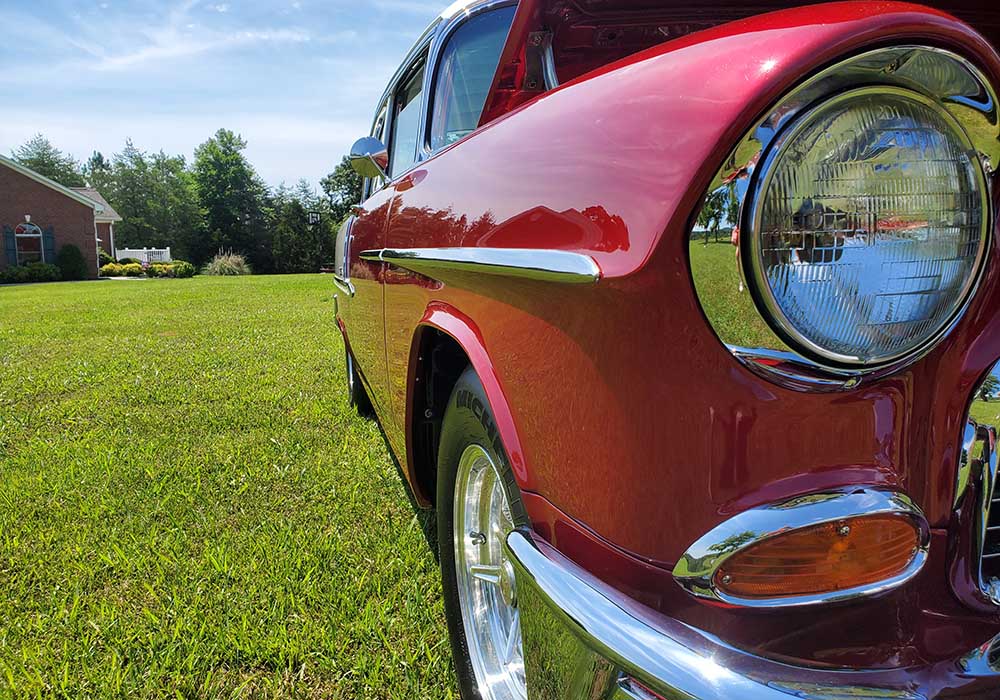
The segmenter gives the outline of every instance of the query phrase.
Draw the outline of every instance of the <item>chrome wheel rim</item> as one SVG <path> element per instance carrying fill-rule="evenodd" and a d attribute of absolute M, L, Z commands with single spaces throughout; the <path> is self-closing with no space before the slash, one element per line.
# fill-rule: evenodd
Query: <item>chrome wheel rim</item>
<path fill-rule="evenodd" d="M 494 462 L 483 447 L 471 444 L 462 454 L 457 471 L 454 508 L 454 540 L 458 595 L 468 650 L 482 700 L 525 700 L 527 696 L 516 589 L 513 568 L 506 555 L 503 542 L 514 527 L 508 500 Z"/>

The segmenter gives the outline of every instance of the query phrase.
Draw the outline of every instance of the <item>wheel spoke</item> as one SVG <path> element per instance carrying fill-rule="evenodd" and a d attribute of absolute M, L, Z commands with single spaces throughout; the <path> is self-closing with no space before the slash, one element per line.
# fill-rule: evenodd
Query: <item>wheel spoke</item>
<path fill-rule="evenodd" d="M 512 621 L 510 630 L 507 637 L 504 653 L 504 663 L 509 664 L 512 662 L 520 636 L 520 618 L 519 611 L 515 610 Z"/>
<path fill-rule="evenodd" d="M 470 572 L 473 577 L 481 581 L 495 585 L 499 585 L 501 580 L 501 570 L 499 566 L 489 565 L 471 565 Z"/>

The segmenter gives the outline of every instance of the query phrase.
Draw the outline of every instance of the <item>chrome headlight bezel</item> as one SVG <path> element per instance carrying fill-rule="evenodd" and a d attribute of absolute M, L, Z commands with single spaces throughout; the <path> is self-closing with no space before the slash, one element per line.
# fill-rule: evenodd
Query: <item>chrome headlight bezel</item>
<path fill-rule="evenodd" d="M 989 189 L 986 177 L 971 140 L 956 119 L 938 102 L 922 94 L 909 89 L 886 86 L 868 86 L 844 91 L 809 108 L 784 128 L 769 145 L 751 179 L 742 215 L 741 228 L 747 235 L 742 236 L 741 244 L 745 253 L 741 258 L 751 293 L 763 315 L 777 335 L 796 351 L 822 365 L 839 368 L 873 369 L 893 364 L 922 352 L 935 344 L 951 329 L 968 302 L 981 277 L 987 250 L 990 221 Z M 778 165 L 787 150 L 812 123 L 818 115 L 859 98 L 871 95 L 895 97 L 919 103 L 938 116 L 968 154 L 982 214 L 978 234 L 978 251 L 970 274 L 945 317 L 929 335 L 912 347 L 870 359 L 831 351 L 799 331 L 782 309 L 762 266 L 761 236 L 765 195 L 771 186 Z"/>
<path fill-rule="evenodd" d="M 1000 114 L 995 90 L 974 64 L 948 50 L 918 45 L 900 45 L 872 50 L 846 59 L 807 79 L 775 104 L 733 148 L 705 194 L 706 204 L 715 193 L 734 198 L 741 230 L 749 232 L 753 219 L 752 198 L 769 166 L 768 159 L 780 150 L 778 140 L 816 108 L 842 94 L 862 89 L 900 90 L 920 96 L 954 124 L 976 154 L 983 199 L 983 243 L 974 278 L 964 291 L 965 298 L 946 325 L 919 347 L 875 363 L 860 363 L 849 357 L 830 357 L 815 351 L 779 324 L 765 300 L 758 298 L 759 281 L 744 259 L 740 263 L 752 293 L 738 297 L 739 309 L 728 308 L 712 297 L 718 292 L 696 260 L 696 245 L 690 245 L 691 274 L 700 304 L 713 330 L 732 355 L 756 373 L 789 388 L 807 391 L 835 391 L 853 388 L 865 377 L 885 376 L 918 359 L 936 345 L 957 324 L 973 297 L 988 261 L 994 219 L 992 192 L 995 165 L 1000 164 Z M 736 333 L 724 315 L 754 319 L 751 332 Z M 753 234 L 742 234 L 741 251 Z M 695 216 L 689 230 L 693 236 Z"/>

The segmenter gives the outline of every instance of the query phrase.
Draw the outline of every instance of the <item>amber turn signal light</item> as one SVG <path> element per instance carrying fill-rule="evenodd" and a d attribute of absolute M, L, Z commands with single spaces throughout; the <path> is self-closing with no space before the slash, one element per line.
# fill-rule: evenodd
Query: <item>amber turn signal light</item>
<path fill-rule="evenodd" d="M 747 599 L 794 597 L 834 593 L 890 579 L 904 572 L 918 554 L 921 536 L 917 525 L 909 518 L 898 515 L 879 514 L 855 517 L 788 531 L 763 540 L 732 555 L 715 571 L 714 584 L 719 590 L 730 596 Z"/>

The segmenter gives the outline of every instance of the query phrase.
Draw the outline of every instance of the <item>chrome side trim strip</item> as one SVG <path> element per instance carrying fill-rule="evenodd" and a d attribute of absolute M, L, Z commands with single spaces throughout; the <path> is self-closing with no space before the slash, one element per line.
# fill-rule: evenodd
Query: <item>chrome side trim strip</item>
<path fill-rule="evenodd" d="M 913 578 L 926 562 L 930 539 L 929 527 L 921 510 L 906 496 L 897 492 L 864 487 L 852 487 L 834 491 L 803 495 L 784 502 L 757 507 L 738 514 L 719 525 L 690 546 L 674 568 L 673 575 L 680 585 L 694 596 L 724 602 L 731 605 L 750 608 L 781 608 L 834 602 L 878 594 L 897 588 Z M 716 572 L 729 557 L 773 536 L 802 528 L 839 521 L 844 519 L 875 514 L 899 514 L 912 519 L 920 534 L 920 543 L 909 565 L 896 576 L 867 585 L 823 594 L 778 598 L 744 599 L 729 595 L 718 589 L 714 580 Z"/>
<path fill-rule="evenodd" d="M 444 272 L 453 271 L 514 277 L 535 280 L 574 284 L 587 284 L 597 282 L 601 277 L 601 271 L 596 261 L 588 255 L 556 250 L 461 247 L 463 248 L 430 248 L 364 250 L 360 255 L 362 259 L 372 262 L 384 262 L 434 278 Z"/>

